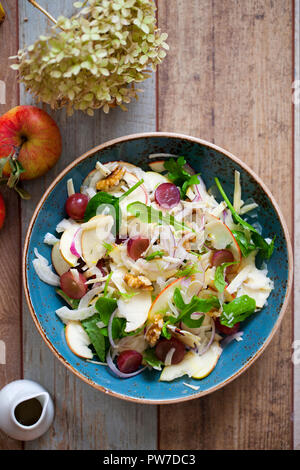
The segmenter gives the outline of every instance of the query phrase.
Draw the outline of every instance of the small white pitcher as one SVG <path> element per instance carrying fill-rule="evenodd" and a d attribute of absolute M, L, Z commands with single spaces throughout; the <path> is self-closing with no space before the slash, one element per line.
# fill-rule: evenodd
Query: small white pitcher
<path fill-rule="evenodd" d="M 53 421 L 54 415 L 54 407 L 53 402 L 48 392 L 39 384 L 30 380 L 17 380 L 6 385 L 0 392 L 0 429 L 12 438 L 25 441 L 37 439 L 47 431 Z M 28 413 L 28 400 L 34 400 L 31 402 L 38 406 L 33 423 L 27 424 L 22 424 L 22 420 L 18 414 L 18 410 L 24 410 Z M 38 404 L 35 400 L 39 402 Z"/>

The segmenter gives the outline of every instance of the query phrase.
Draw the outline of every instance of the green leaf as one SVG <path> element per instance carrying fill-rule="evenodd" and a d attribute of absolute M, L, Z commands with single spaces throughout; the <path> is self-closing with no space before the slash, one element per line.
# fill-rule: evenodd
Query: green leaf
<path fill-rule="evenodd" d="M 170 331 L 169 329 L 168 331 L 167 324 L 168 326 L 168 322 L 169 321 L 165 322 L 163 326 L 161 331 L 161 335 L 167 339 L 171 339 L 172 335 Z"/>
<path fill-rule="evenodd" d="M 237 213 L 228 198 L 222 187 L 218 178 L 215 178 L 215 181 L 220 192 L 223 198 L 231 212 L 236 223 L 240 224 L 243 227 L 251 232 L 251 236 L 252 240 L 257 248 L 260 249 L 262 257 L 268 259 L 270 258 L 273 252 L 274 248 L 275 236 L 272 241 L 269 245 L 262 236 L 258 232 L 254 227 L 242 219 Z"/>
<path fill-rule="evenodd" d="M 165 255 L 164 251 L 158 251 L 160 250 L 156 251 L 145 257 L 146 262 L 147 261 L 150 261 L 156 258 L 161 258 Z"/>
<path fill-rule="evenodd" d="M 102 213 L 104 210 L 106 215 L 111 215 L 114 220 L 114 225 L 112 229 L 112 233 L 118 234 L 120 226 L 121 218 L 121 213 L 119 203 L 124 199 L 145 181 L 143 179 L 138 182 L 121 196 L 118 198 L 108 193 L 100 191 L 94 197 L 90 199 L 86 208 L 84 216 L 84 221 L 86 222 L 96 215 Z"/>
<path fill-rule="evenodd" d="M 256 306 L 256 301 L 252 298 L 247 295 L 242 295 L 244 296 L 238 297 L 231 302 L 227 304 L 223 304 L 223 311 L 220 317 L 220 323 L 230 328 L 232 328 L 235 324 L 244 320 L 255 312 Z"/>
<path fill-rule="evenodd" d="M 238 263 L 236 262 L 226 262 L 228 263 L 224 263 L 216 268 L 214 282 L 215 286 L 218 291 L 222 293 L 224 290 L 226 286 L 226 283 L 224 277 L 224 272 L 226 268 L 227 267 Z"/>
<path fill-rule="evenodd" d="M 257 247 L 260 249 L 260 253 L 263 259 L 265 259 L 269 260 L 274 250 L 276 236 L 274 236 L 274 237 L 270 243 L 270 244 L 266 242 L 266 241 L 261 235 L 257 233 L 253 233 L 252 235 L 252 239 Z"/>
<path fill-rule="evenodd" d="M 106 361 L 106 354 L 108 347 L 108 343 L 105 337 L 102 333 L 100 329 L 98 328 L 97 324 L 100 320 L 99 314 L 96 314 L 91 317 L 86 319 L 81 322 L 85 330 L 88 335 L 95 350 L 97 355 L 102 363 Z"/>
<path fill-rule="evenodd" d="M 202 325 L 203 319 L 204 321 L 204 316 L 198 319 L 191 319 L 191 314 L 197 312 L 203 313 L 207 313 L 214 308 L 219 308 L 220 304 L 218 298 L 215 296 L 211 296 L 207 299 L 203 299 L 196 296 L 193 296 L 189 304 L 185 304 L 179 288 L 175 288 L 173 296 L 173 301 L 176 307 L 181 311 L 178 317 L 169 316 L 168 322 L 174 324 L 182 321 L 188 326 L 192 328 L 197 328 Z"/>
<path fill-rule="evenodd" d="M 113 272 L 112 270 L 109 274 L 105 283 L 104 291 L 103 293 L 104 297 L 107 297 L 107 294 L 109 283 L 113 273 Z"/>
<path fill-rule="evenodd" d="M 168 172 L 167 176 L 169 180 L 173 182 L 175 185 L 180 187 L 181 198 L 183 199 L 185 197 L 188 187 L 194 184 L 199 184 L 198 175 L 192 175 L 185 170 L 184 166 L 186 162 L 185 158 L 181 156 L 176 159 L 172 158 L 164 163 L 165 168 Z"/>
<path fill-rule="evenodd" d="M 139 202 L 133 202 L 127 206 L 127 211 L 134 216 L 141 219 L 145 223 L 156 223 L 160 225 L 162 224 L 171 225 L 177 230 L 183 231 L 188 230 L 195 232 L 193 229 L 179 222 L 171 215 L 163 215 L 162 212 L 155 209 L 151 206 L 148 206 L 143 203 Z"/>
<path fill-rule="evenodd" d="M 120 292 L 120 296 L 125 300 L 128 300 L 137 295 L 138 295 L 138 292 L 130 293 L 124 293 Z"/>
<path fill-rule="evenodd" d="M 65 292 L 60 289 L 56 289 L 56 293 L 65 300 L 66 303 L 73 309 L 77 309 L 79 304 L 80 300 L 76 299 L 73 299 L 68 296 Z"/>
<path fill-rule="evenodd" d="M 100 315 L 100 319 L 107 327 L 111 314 L 116 310 L 117 306 L 117 301 L 114 299 L 103 296 L 104 297 L 99 297 L 99 298 L 96 302 L 95 306 Z"/>
<path fill-rule="evenodd" d="M 177 286 L 174 291 L 173 298 L 174 303 L 176 307 L 180 310 L 183 310 L 186 306 L 186 305 L 183 299 L 180 289 Z"/>
<path fill-rule="evenodd" d="M 145 350 L 143 354 L 143 361 L 152 367 L 160 371 L 163 364 L 157 357 L 156 357 L 154 349 L 148 348 L 150 349 Z"/>
<path fill-rule="evenodd" d="M 195 274 L 200 272 L 196 263 L 192 265 L 189 265 L 186 267 L 176 272 L 175 277 L 179 278 L 182 277 L 189 277 Z"/>
<path fill-rule="evenodd" d="M 106 250 L 106 253 L 109 254 L 113 249 L 114 248 L 113 245 L 110 244 L 106 242 L 102 242 L 103 245 Z"/>
<path fill-rule="evenodd" d="M 232 234 L 233 234 L 241 250 L 243 257 L 247 257 L 250 253 L 256 249 L 256 247 L 252 242 L 251 244 L 251 240 L 249 241 L 245 233 L 241 231 L 232 230 Z"/>

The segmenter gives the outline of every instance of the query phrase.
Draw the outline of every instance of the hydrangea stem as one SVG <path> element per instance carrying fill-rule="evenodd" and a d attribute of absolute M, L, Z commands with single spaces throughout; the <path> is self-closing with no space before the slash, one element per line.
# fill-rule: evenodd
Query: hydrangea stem
<path fill-rule="evenodd" d="M 34 0 L 28 0 L 30 3 L 44 14 L 55 24 L 57 24 L 57 22 L 55 18 L 51 15 L 43 8 Z"/>

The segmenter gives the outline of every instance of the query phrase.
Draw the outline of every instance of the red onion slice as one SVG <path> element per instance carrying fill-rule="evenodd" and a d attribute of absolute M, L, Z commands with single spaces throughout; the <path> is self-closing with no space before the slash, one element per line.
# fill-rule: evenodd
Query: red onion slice
<path fill-rule="evenodd" d="M 148 366 L 145 366 L 137 371 L 129 374 L 123 373 L 117 368 L 112 359 L 111 355 L 111 351 L 109 350 L 106 357 L 107 364 L 110 369 L 117 377 L 125 379 L 128 378 L 135 376 L 139 374 L 144 371 L 147 367 Z"/>
<path fill-rule="evenodd" d="M 75 245 L 77 245 L 77 240 L 81 232 L 81 227 L 79 227 L 76 231 L 73 237 L 70 248 L 71 253 L 75 256 L 79 258 L 82 256 L 81 250 L 82 249 Z M 77 249 L 78 248 L 80 249 Z"/>
<path fill-rule="evenodd" d="M 108 336 L 110 344 L 113 347 L 111 348 L 115 348 L 118 346 L 114 343 L 113 339 L 112 334 L 112 323 L 114 318 L 115 318 L 117 312 L 117 308 L 112 314 L 109 320 L 108 325 Z"/>
<path fill-rule="evenodd" d="M 199 352 L 198 353 L 200 356 L 207 352 L 214 340 L 216 331 L 215 325 L 215 321 L 212 319 L 211 318 L 212 325 L 212 329 L 211 336 L 207 345 Z"/>

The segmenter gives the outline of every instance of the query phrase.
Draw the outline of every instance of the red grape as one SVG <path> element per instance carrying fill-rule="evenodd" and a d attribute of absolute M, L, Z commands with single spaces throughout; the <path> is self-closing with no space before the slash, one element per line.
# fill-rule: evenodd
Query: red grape
<path fill-rule="evenodd" d="M 130 238 L 127 244 L 127 250 L 128 256 L 129 256 L 134 260 L 136 261 L 148 247 L 150 243 L 149 239 L 145 237 L 141 236 L 135 236 L 137 237 Z"/>
<path fill-rule="evenodd" d="M 117 365 L 119 370 L 123 373 L 127 373 L 127 374 L 135 372 L 140 366 L 142 362 L 142 355 L 138 352 L 134 350 L 127 350 L 125 351 L 124 351 L 118 356 L 117 361 Z"/>
<path fill-rule="evenodd" d="M 158 205 L 165 209 L 171 209 L 179 204 L 180 200 L 180 192 L 178 188 L 172 183 L 161 183 L 157 188 L 155 192 L 155 199 Z"/>
<path fill-rule="evenodd" d="M 240 323 L 237 323 L 231 328 L 221 324 L 219 319 L 217 317 L 215 321 L 216 327 L 219 331 L 220 332 L 226 335 L 231 335 L 237 333 L 237 332 L 239 329 Z"/>
<path fill-rule="evenodd" d="M 217 267 L 224 263 L 231 262 L 235 261 L 234 260 L 233 254 L 228 250 L 224 249 L 222 250 L 221 250 L 214 252 L 212 259 L 212 265 Z"/>
<path fill-rule="evenodd" d="M 66 202 L 65 208 L 68 215 L 74 220 L 79 220 L 83 219 L 86 208 L 89 200 L 87 196 L 85 194 L 77 193 L 76 193 L 70 196 L 69 196 Z"/>
<path fill-rule="evenodd" d="M 155 353 L 157 357 L 160 361 L 164 362 L 169 351 L 173 348 L 175 348 L 175 350 L 171 360 L 171 364 L 177 364 L 181 362 L 185 354 L 185 345 L 180 341 L 176 338 L 172 337 L 170 340 L 166 339 L 161 339 L 157 344 L 155 349 Z"/>
<path fill-rule="evenodd" d="M 60 277 L 60 284 L 61 288 L 70 298 L 75 299 L 81 299 L 86 293 L 88 289 L 87 285 L 85 284 L 86 278 L 81 273 L 77 272 L 79 275 L 74 274 L 71 269 Z"/>

